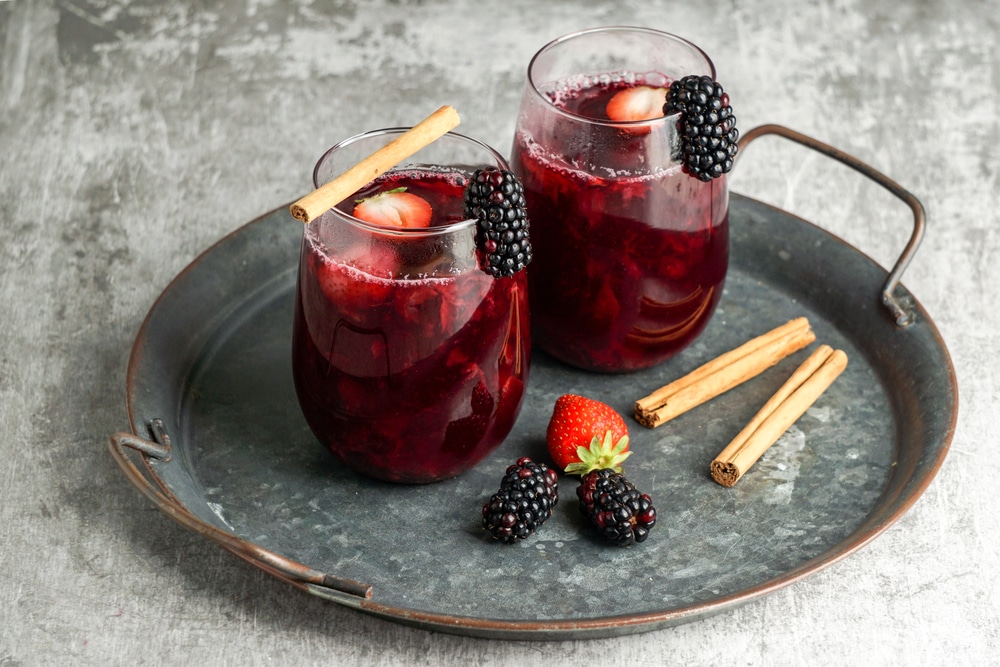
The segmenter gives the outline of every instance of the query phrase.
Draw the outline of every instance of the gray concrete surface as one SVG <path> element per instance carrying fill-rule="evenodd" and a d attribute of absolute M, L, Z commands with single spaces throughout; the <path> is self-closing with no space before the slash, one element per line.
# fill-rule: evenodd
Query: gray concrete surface
<path fill-rule="evenodd" d="M 128 2 L 116 0 L 1 0 L 0 5 L 0 665 L 116 664 L 367 665 L 619 664 L 872 665 L 1000 665 L 1000 539 L 993 459 L 1000 436 L 999 356 L 1000 88 L 1000 7 L 992 0 L 809 0 L 666 2 L 526 1 L 472 4 L 460 0 Z M 960 388 L 960 416 L 951 451 L 935 481 L 907 515 L 873 543 L 828 570 L 732 612 L 676 628 L 614 640 L 533 643 L 488 641 L 431 633 L 372 618 L 301 594 L 172 523 L 130 487 L 105 451 L 108 435 L 127 426 L 123 393 L 129 348 L 147 308 L 178 271 L 223 234 L 305 192 L 314 159 L 333 142 L 358 131 L 413 122 L 444 102 L 460 108 L 465 132 L 508 149 L 526 63 L 538 46 L 570 30 L 608 24 L 646 25 L 687 36 L 712 55 L 744 129 L 767 122 L 785 124 L 844 149 L 879 168 L 916 194 L 928 209 L 929 233 L 904 282 L 936 321 L 953 356 Z M 885 264 L 891 264 L 909 229 L 906 209 L 850 171 L 777 139 L 756 143 L 737 167 L 731 187 L 819 223 Z"/>

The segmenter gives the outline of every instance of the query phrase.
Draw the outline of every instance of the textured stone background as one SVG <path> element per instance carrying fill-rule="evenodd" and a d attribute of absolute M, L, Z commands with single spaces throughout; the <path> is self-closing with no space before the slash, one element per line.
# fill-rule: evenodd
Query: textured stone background
<path fill-rule="evenodd" d="M 0 0 L 0 664 L 592 664 L 606 660 L 621 664 L 999 664 L 1000 534 L 995 527 L 998 390 L 1000 143 L 1000 12 L 994 0 L 773 0 L 768 3 L 562 0 L 466 3 L 459 0 L 122 2 L 118 0 Z M 736 611 L 669 630 L 613 640 L 540 643 L 485 641 L 424 632 L 379 620 L 300 594 L 169 521 L 130 488 L 104 450 L 108 434 L 127 426 L 122 389 L 129 348 L 146 310 L 174 275 L 217 238 L 306 191 L 312 162 L 333 141 L 372 127 L 411 123 L 444 102 L 460 108 L 464 131 L 507 150 L 527 61 L 540 45 L 568 31 L 605 24 L 645 25 L 684 35 L 711 53 L 744 127 L 779 122 L 838 146 L 884 171 L 918 196 L 928 209 L 929 233 L 904 282 L 935 319 L 954 358 L 961 394 L 959 422 L 949 457 L 928 491 L 905 517 L 875 542 L 836 566 Z M 908 210 L 846 169 L 779 139 L 756 142 L 736 170 L 732 188 L 818 222 L 887 266 L 908 235 Z"/>

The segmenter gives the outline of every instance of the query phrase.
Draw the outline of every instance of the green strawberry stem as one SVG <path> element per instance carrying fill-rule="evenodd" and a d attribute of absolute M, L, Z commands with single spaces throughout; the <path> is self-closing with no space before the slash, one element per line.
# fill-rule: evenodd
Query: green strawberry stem
<path fill-rule="evenodd" d="M 381 192 L 369 197 L 355 200 L 355 204 L 360 204 L 365 202 L 383 197 L 388 195 L 406 192 L 407 188 L 405 186 L 401 186 L 393 189 Z"/>
<path fill-rule="evenodd" d="M 622 472 L 621 464 L 632 452 L 627 450 L 629 442 L 628 434 L 624 436 L 612 445 L 613 432 L 609 429 L 602 440 L 596 436 L 592 440 L 588 448 L 580 446 L 576 449 L 579 462 L 570 463 L 565 469 L 566 474 L 577 474 L 584 475 L 594 470 L 605 469 L 610 469 L 616 472 Z"/>

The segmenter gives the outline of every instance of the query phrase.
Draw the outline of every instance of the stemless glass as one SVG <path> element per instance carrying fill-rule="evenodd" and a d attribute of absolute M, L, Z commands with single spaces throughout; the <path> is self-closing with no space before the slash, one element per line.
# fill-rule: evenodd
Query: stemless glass
<path fill-rule="evenodd" d="M 293 332 L 293 373 L 301 410 L 317 438 L 351 468 L 379 479 L 420 484 L 452 477 L 474 465 L 502 442 L 512 427 L 520 409 L 529 370 L 530 336 L 525 272 L 494 279 L 478 267 L 475 240 L 476 224 L 462 215 L 462 194 L 469 178 L 477 167 L 507 168 L 504 158 L 484 143 L 450 132 L 380 178 L 422 194 L 436 212 L 451 210 L 444 222 L 437 218 L 428 229 L 390 228 L 352 217 L 355 195 L 306 226 L 302 239 Z M 317 188 L 399 136 L 406 127 L 364 133 L 337 144 L 320 159 L 313 173 Z"/>
<path fill-rule="evenodd" d="M 728 265 L 728 190 L 725 175 L 706 183 L 684 173 L 676 156 L 678 115 L 628 122 L 611 121 L 605 108 L 617 91 L 638 86 L 662 88 L 687 75 L 715 75 L 713 63 L 698 47 L 678 37 L 644 28 L 608 27 L 571 34 L 547 44 L 531 60 L 517 121 L 511 160 L 513 169 L 523 184 L 532 226 L 533 263 L 528 267 L 534 341 L 539 347 L 570 365 L 601 372 L 624 372 L 657 365 L 687 346 L 704 328 L 718 303 Z"/>

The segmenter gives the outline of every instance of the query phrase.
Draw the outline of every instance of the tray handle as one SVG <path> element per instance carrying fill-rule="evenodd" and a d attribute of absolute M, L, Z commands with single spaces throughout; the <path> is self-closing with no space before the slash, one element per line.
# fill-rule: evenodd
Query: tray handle
<path fill-rule="evenodd" d="M 354 598 L 368 599 L 372 597 L 372 586 L 363 583 L 314 570 L 244 540 L 205 522 L 192 513 L 172 494 L 151 465 L 154 460 L 163 463 L 169 462 L 171 457 L 170 440 L 161 419 L 153 419 L 149 425 L 153 441 L 129 433 L 119 432 L 110 436 L 109 449 L 112 456 L 132 484 L 168 516 L 187 528 L 214 541 L 249 563 L 298 588 L 314 594 L 321 592 L 323 597 L 340 599 L 339 594 L 346 594 Z M 137 452 L 147 470 L 144 474 L 135 464 L 127 449 Z"/>
<path fill-rule="evenodd" d="M 897 183 L 872 167 L 856 158 L 840 150 L 808 136 L 780 125 L 768 124 L 752 128 L 738 140 L 740 153 L 755 139 L 765 135 L 777 135 L 803 145 L 831 158 L 853 169 L 874 181 L 907 204 L 912 211 L 914 219 L 913 230 L 908 241 L 888 275 L 881 292 L 882 305 L 887 308 L 897 327 L 906 327 L 914 322 L 914 315 L 900 304 L 894 294 L 903 273 L 915 254 L 925 232 L 925 213 L 922 205 L 917 198 Z"/>

